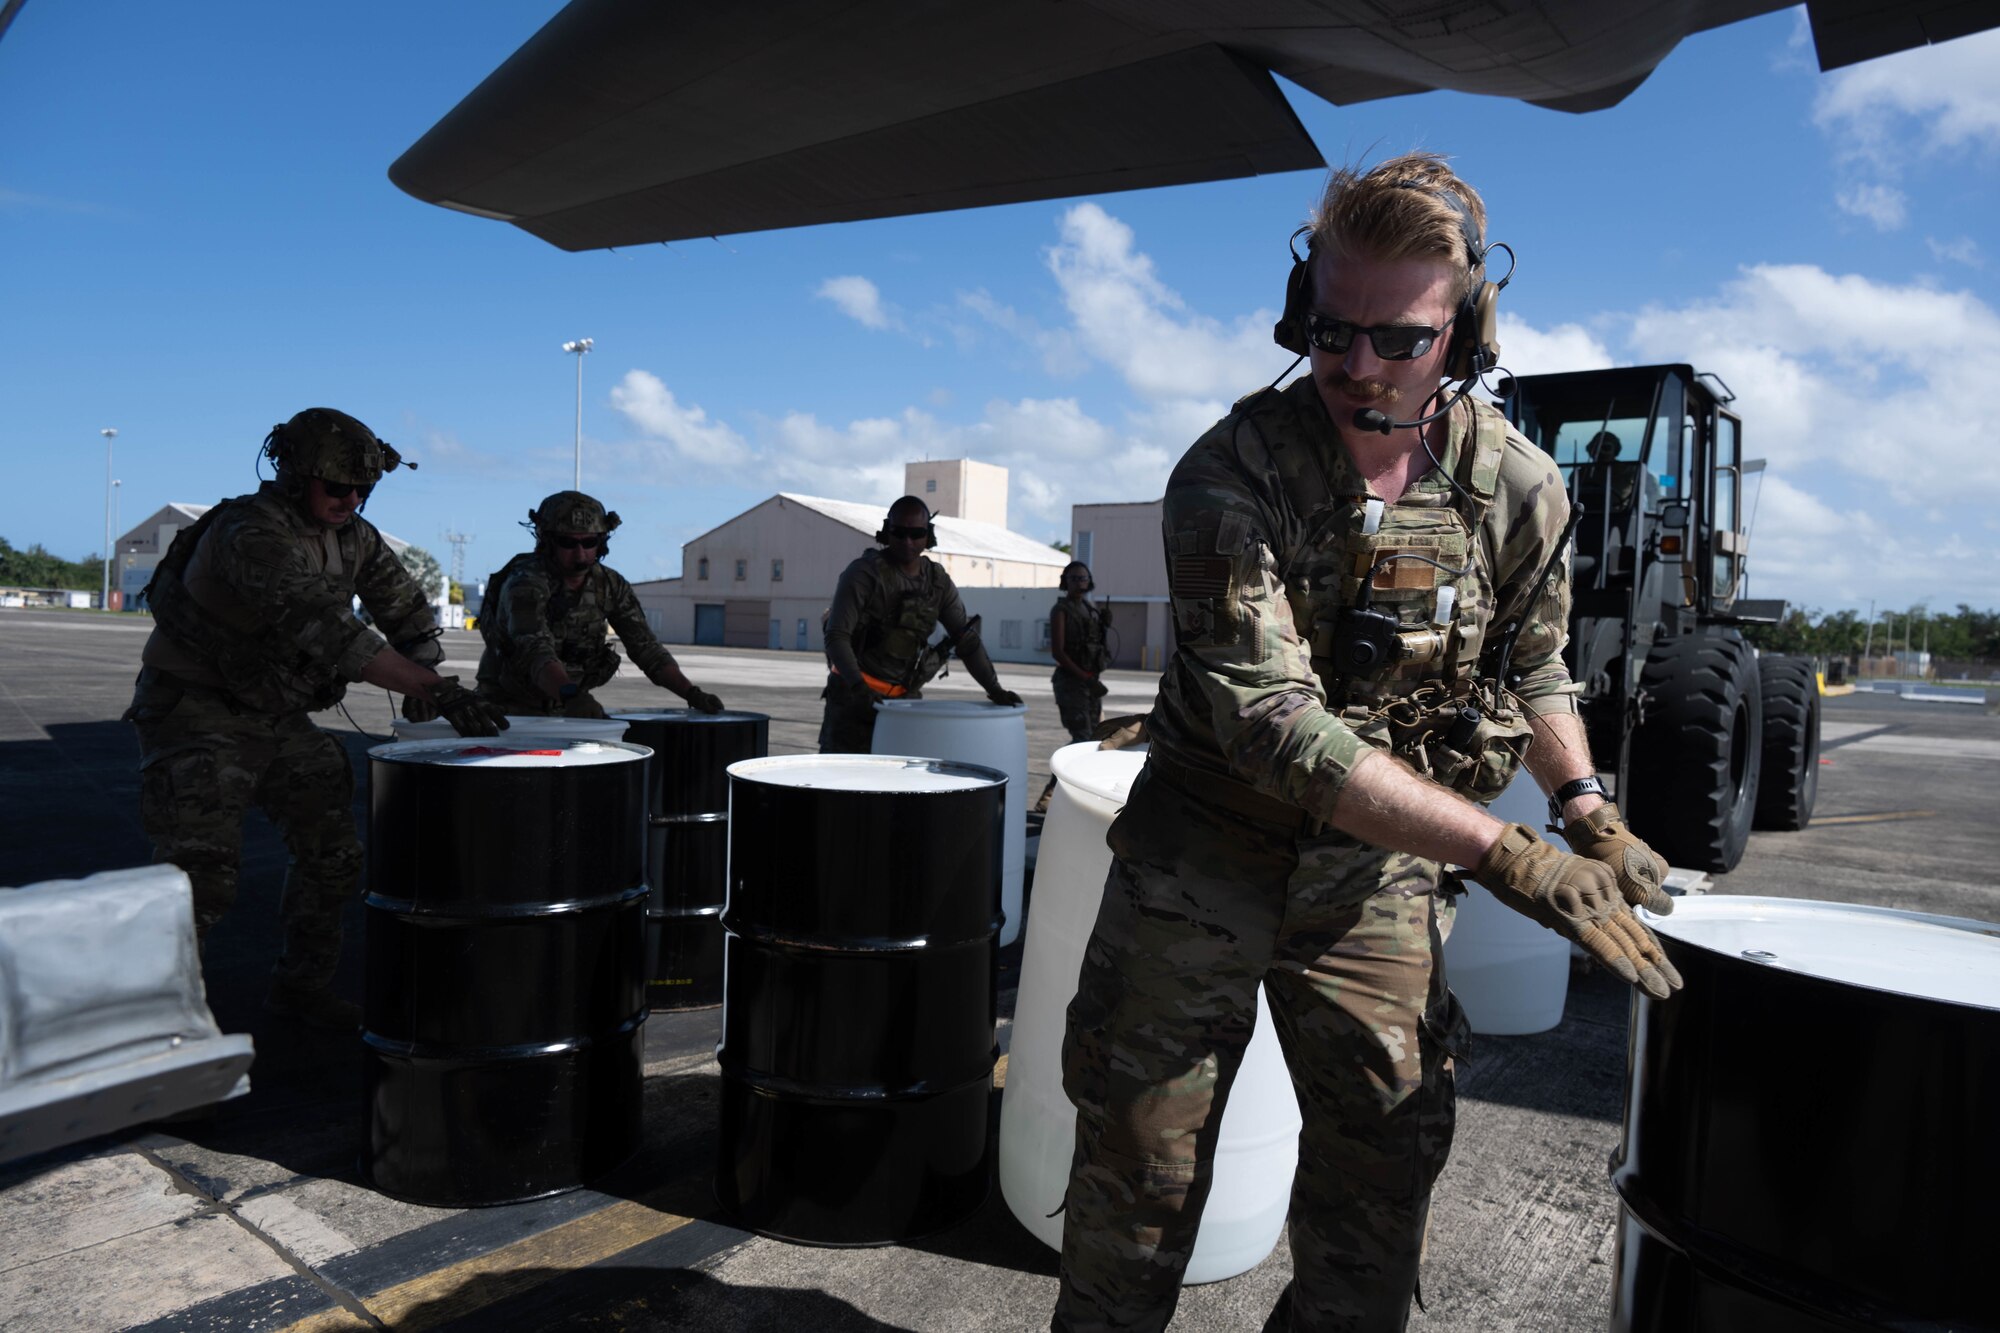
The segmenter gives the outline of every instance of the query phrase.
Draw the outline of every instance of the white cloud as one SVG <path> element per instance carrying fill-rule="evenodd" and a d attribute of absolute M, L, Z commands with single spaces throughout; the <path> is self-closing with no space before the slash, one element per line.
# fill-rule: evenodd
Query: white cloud
<path fill-rule="evenodd" d="M 1505 317 L 1500 334 L 1509 368 L 1523 374 L 1623 363 L 1684 362 L 1719 375 L 1736 394 L 1747 457 L 1769 459 L 1771 470 L 1746 482 L 1746 502 L 1758 505 L 1751 547 L 1751 593 L 1827 609 L 1876 598 L 1991 604 L 1991 569 L 2000 566 L 2000 546 L 1985 519 L 2000 502 L 2000 467 L 1991 462 L 1993 440 L 2000 437 L 2000 408 L 1985 390 L 1986 368 L 2000 358 L 2000 315 L 1970 292 L 1889 283 L 1804 265 L 1749 266 L 1715 295 L 1674 306 L 1656 306 L 1541 332 Z"/>
<path fill-rule="evenodd" d="M 750 461 L 750 450 L 741 436 L 725 423 L 709 421 L 705 410 L 696 405 L 683 406 L 660 378 L 644 370 L 633 369 L 611 389 L 612 406 L 643 432 L 647 441 L 639 457 L 630 456 L 629 447 L 611 446 L 613 453 L 623 453 L 622 461 L 643 466 L 647 462 L 690 464 L 717 469 L 734 469 Z M 649 459 L 646 455 L 658 455 L 662 445 L 666 456 Z"/>
<path fill-rule="evenodd" d="M 1907 220 L 1907 196 L 1895 186 L 1876 182 L 1851 185 L 1837 192 L 1836 202 L 1843 211 L 1870 221 L 1880 231 L 1886 232 L 1901 228 Z"/>
<path fill-rule="evenodd" d="M 1285 356 L 1272 345 L 1270 331 L 1277 312 L 1259 309 L 1228 324 L 1190 311 L 1181 296 L 1158 279 L 1151 258 L 1135 249 L 1133 229 L 1092 202 L 1071 207 L 1061 218 L 1059 243 L 1045 255 L 1073 324 L 1075 340 L 1084 352 L 1116 370 L 1135 393 L 1146 399 L 1230 396 L 1270 380 L 1285 364 Z"/>
<path fill-rule="evenodd" d="M 1992 604 L 1992 585 L 1986 573 L 2000 563 L 2000 544 L 1969 542 L 1961 533 L 1941 531 L 1915 507 L 1900 506 L 1877 497 L 1832 502 L 1790 479 L 1765 473 L 1750 544 L 1748 596 L 1784 598 L 1797 607 L 1828 611 L 1877 599 L 1886 605 L 1907 605 L 1927 600 L 1938 606 Z"/>
<path fill-rule="evenodd" d="M 1816 96 L 1812 117 L 1834 146 L 1836 166 L 1842 182 L 1835 199 L 1843 211 L 1865 218 L 1883 232 L 1903 226 L 1908 212 L 1906 195 L 1893 184 L 1915 165 L 1974 152 L 2000 151 L 2000 81 L 1992 73 L 2000 64 L 2000 29 L 1988 31 L 1875 59 L 1827 74 Z"/>
<path fill-rule="evenodd" d="M 832 303 L 850 318 L 870 329 L 887 330 L 897 323 L 884 307 L 879 290 L 872 281 L 860 275 L 845 275 L 826 279 L 816 292 L 817 296 Z"/>
<path fill-rule="evenodd" d="M 1894 144 L 1894 152 L 1937 152 L 1967 146 L 2000 149 L 2000 81 L 1993 73 L 2000 65 L 2000 30 L 1992 30 L 1871 60 L 1829 73 L 1816 99 L 1813 118 L 1825 131 L 1847 139 L 1856 151 L 1872 153 L 1890 150 L 1891 131 L 1910 131 L 1906 139 Z"/>
<path fill-rule="evenodd" d="M 1942 242 L 1934 238 L 1926 237 L 1926 243 L 1935 260 L 1962 264 L 1975 269 L 1983 269 L 1985 265 L 1983 254 L 1975 241 L 1967 236 L 1961 236 L 1949 242 Z"/>
<path fill-rule="evenodd" d="M 1501 312 L 1497 331 L 1502 353 L 1502 362 L 1509 373 L 1520 376 L 1604 368 L 1615 364 L 1612 355 L 1598 338 L 1576 323 L 1565 323 L 1548 330 L 1538 330 L 1511 313 Z"/>

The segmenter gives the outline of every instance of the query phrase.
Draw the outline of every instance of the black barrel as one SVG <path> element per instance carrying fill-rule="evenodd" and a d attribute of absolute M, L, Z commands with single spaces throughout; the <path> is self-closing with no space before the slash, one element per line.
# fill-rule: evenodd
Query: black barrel
<path fill-rule="evenodd" d="M 707 715 L 687 708 L 619 712 L 612 717 L 628 724 L 626 738 L 654 750 L 648 793 L 647 878 L 653 894 L 647 912 L 648 1005 L 654 1010 L 681 1010 L 714 1006 L 722 1000 L 723 940 L 721 914 L 726 896 L 728 840 L 728 764 L 768 754 L 768 716 L 736 710 Z"/>
<path fill-rule="evenodd" d="M 1686 985 L 1668 1001 L 1636 993 L 1623 1138 L 1611 1161 L 1611 1178 L 1622 1202 L 1611 1327 L 1619 1333 L 1821 1333 L 1870 1329 L 2000 1331 L 2000 1304 L 1991 1270 L 1992 1206 L 2000 1184 L 2000 926 L 1886 909 L 1771 898 L 1684 898 L 1654 926 Z"/>
<path fill-rule="evenodd" d="M 643 874 L 647 749 L 619 742 L 508 742 L 414 741 L 370 750 L 371 801 L 364 1030 L 369 1137 L 362 1169 L 375 1188 L 393 1197 L 436 1206 L 496 1205 L 571 1190 L 616 1166 L 637 1148 L 640 1130 L 646 882 Z"/>
<path fill-rule="evenodd" d="M 944 761 L 843 755 L 774 757 L 731 765 L 730 884 L 724 918 L 727 973 L 719 1059 L 723 1074 L 717 1200 L 740 1224 L 766 1235 L 831 1245 L 883 1244 L 920 1237 L 958 1222 L 980 1207 L 990 1184 L 988 1117 L 994 1065 L 1004 774 Z"/>

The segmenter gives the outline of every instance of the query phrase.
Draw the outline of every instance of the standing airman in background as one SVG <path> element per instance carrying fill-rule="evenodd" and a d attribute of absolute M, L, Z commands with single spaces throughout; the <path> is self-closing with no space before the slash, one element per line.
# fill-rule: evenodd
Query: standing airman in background
<path fill-rule="evenodd" d="M 1086 596 L 1095 586 L 1088 565 L 1073 560 L 1062 572 L 1059 582 L 1065 596 L 1054 604 L 1049 621 L 1051 651 L 1056 664 L 1051 680 L 1060 718 L 1073 742 L 1090 741 L 1101 719 L 1103 698 L 1108 691 L 1098 678 L 1111 661 L 1106 636 L 1110 621 L 1110 607 L 1093 605 Z"/>
<path fill-rule="evenodd" d="M 477 674 L 479 692 L 510 714 L 604 718 L 607 713 L 589 691 L 614 678 L 622 659 L 607 641 L 607 629 L 615 631 L 633 661 L 654 684 L 671 691 L 700 713 L 722 712 L 722 700 L 692 684 L 650 628 L 629 582 L 603 562 L 610 534 L 622 521 L 591 496 L 565 489 L 544 499 L 523 524 L 536 536 L 535 550 L 515 556 L 490 580 L 476 620 L 485 645 Z"/>
<path fill-rule="evenodd" d="M 314 407 L 273 428 L 263 446 L 277 473 L 254 493 L 220 502 L 177 536 L 145 591 L 155 619 L 126 719 L 136 724 L 141 748 L 141 813 L 157 861 L 174 863 L 190 876 L 197 935 L 203 941 L 237 898 L 243 816 L 254 802 L 281 828 L 291 854 L 281 904 L 284 939 L 266 1004 L 272 1011 L 330 1029 L 358 1026 L 359 1008 L 330 991 L 341 949 L 341 916 L 362 868 L 351 765 L 339 740 L 311 724 L 310 713 L 339 703 L 349 683 L 363 680 L 409 696 L 405 711 L 443 712 L 463 734 L 494 735 L 503 724 L 473 694 L 432 670 L 443 656 L 427 597 L 360 509 L 380 477 L 404 461 L 355 417 Z M 357 595 L 378 628 L 362 624 L 351 608 Z"/>
<path fill-rule="evenodd" d="M 978 617 L 968 617 L 952 580 L 943 567 L 923 554 L 937 544 L 933 517 L 921 498 L 906 495 L 892 505 L 876 538 L 882 549 L 868 549 L 842 572 L 824 628 L 825 648 L 830 668 L 819 740 L 821 753 L 870 753 L 877 698 L 920 697 L 922 686 L 940 670 L 953 650 L 994 704 L 1018 706 L 1019 696 L 1003 688 L 978 635 Z M 932 647 L 929 635 L 942 624 L 946 639 Z"/>

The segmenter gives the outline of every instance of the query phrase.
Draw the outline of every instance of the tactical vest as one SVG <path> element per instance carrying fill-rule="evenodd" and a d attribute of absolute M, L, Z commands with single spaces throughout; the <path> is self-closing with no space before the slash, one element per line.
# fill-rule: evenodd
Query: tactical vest
<path fill-rule="evenodd" d="M 209 667 L 221 678 L 225 692 L 245 706 L 260 712 L 316 711 L 331 706 L 344 696 L 347 684 L 333 669 L 292 648 L 286 635 L 231 593 L 219 579 L 204 578 L 191 588 L 186 575 L 199 547 L 219 519 L 257 503 L 254 496 L 221 501 L 176 535 L 142 594 L 153 613 L 155 629 Z M 350 523 L 334 531 L 341 559 L 341 571 L 325 575 L 341 605 L 351 605 L 361 556 L 359 529 Z"/>
<path fill-rule="evenodd" d="M 934 563 L 924 560 L 916 587 L 906 586 L 903 576 L 882 560 L 878 551 L 866 553 L 875 558 L 875 587 L 855 636 L 856 656 L 864 672 L 895 684 L 916 685 L 930 637 L 937 625 L 943 597 Z"/>
<path fill-rule="evenodd" d="M 501 599 L 507 582 L 519 573 L 541 570 L 550 581 L 550 595 L 545 611 L 548 626 L 556 641 L 558 658 L 585 689 L 601 685 L 614 676 L 621 659 L 605 638 L 607 621 L 600 606 L 593 615 L 572 615 L 584 598 L 592 597 L 601 583 L 600 566 L 592 566 L 581 589 L 571 592 L 538 552 L 526 552 L 513 557 L 488 582 L 478 612 L 478 627 L 484 642 L 504 664 L 509 662 L 514 646 L 508 634 Z"/>
<path fill-rule="evenodd" d="M 1056 602 L 1056 613 L 1065 617 L 1064 652 L 1078 668 L 1090 672 L 1101 672 L 1109 663 L 1103 609 L 1065 596 Z"/>
<path fill-rule="evenodd" d="M 1455 470 L 1459 489 L 1416 490 L 1383 505 L 1376 531 L 1367 533 L 1367 496 L 1328 494 L 1327 475 L 1313 460 L 1311 441 L 1285 434 L 1269 441 L 1281 483 L 1305 526 L 1302 540 L 1292 549 L 1276 553 L 1296 631 L 1309 645 L 1313 667 L 1326 693 L 1328 707 L 1368 742 L 1390 750 L 1433 779 L 1481 802 L 1497 795 L 1509 783 L 1532 734 L 1523 716 L 1503 696 L 1484 657 L 1503 627 L 1495 625 L 1497 579 L 1478 535 L 1496 493 L 1505 449 L 1506 425 L 1497 413 L 1475 412 Z M 1394 616 L 1397 628 L 1396 655 L 1376 671 L 1343 674 L 1334 659 L 1343 609 L 1361 606 L 1365 583 L 1368 608 Z M 1439 616 L 1440 590 L 1451 589 L 1449 613 Z"/>

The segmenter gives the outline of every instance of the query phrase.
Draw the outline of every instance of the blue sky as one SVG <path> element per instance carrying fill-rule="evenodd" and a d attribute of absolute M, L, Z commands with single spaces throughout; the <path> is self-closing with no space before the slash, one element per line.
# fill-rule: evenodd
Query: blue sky
<path fill-rule="evenodd" d="M 251 490 L 256 446 L 272 423 L 315 403 L 350 410 L 423 465 L 385 480 L 368 517 L 448 560 L 443 530 L 468 532 L 467 576 L 494 569 L 522 544 L 517 520 L 570 479 L 576 366 L 561 342 L 593 337 L 583 376 L 584 485 L 626 516 L 612 561 L 635 580 L 678 573 L 681 542 L 780 489 L 876 502 L 895 497 L 906 458 L 970 456 L 1011 468 L 1013 527 L 1043 539 L 1067 536 L 1070 503 L 1156 497 L 1174 458 L 1235 398 L 1285 367 L 1268 334 L 1288 265 L 1284 243 L 1322 184 L 1317 172 L 571 256 L 501 224 L 422 205 L 388 183 L 387 166 L 560 6 L 550 0 L 441 0 L 325 6 L 28 0 L 0 46 L 0 532 L 77 559 L 102 547 L 105 426 L 115 427 L 121 518 Z M 2000 408 L 1986 388 L 1999 367 L 2000 34 L 1990 33 L 1821 75 L 1797 10 L 1691 37 L 1621 107 L 1583 117 L 1445 93 L 1339 108 L 1287 89 L 1330 162 L 1425 148 L 1450 154 L 1522 261 L 1503 302 L 1504 361 L 1518 373 L 1680 359 L 1720 373 L 1739 395 L 1749 455 L 1768 457 L 1753 537 L 1750 593 L 1817 607 L 2000 602 Z"/>

